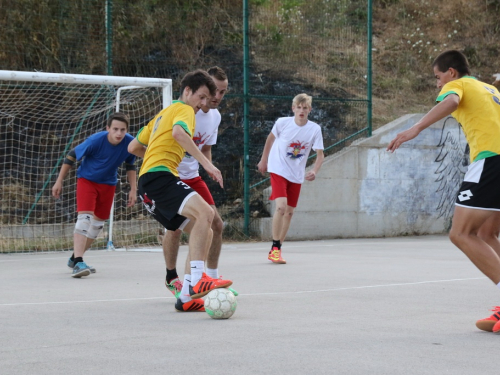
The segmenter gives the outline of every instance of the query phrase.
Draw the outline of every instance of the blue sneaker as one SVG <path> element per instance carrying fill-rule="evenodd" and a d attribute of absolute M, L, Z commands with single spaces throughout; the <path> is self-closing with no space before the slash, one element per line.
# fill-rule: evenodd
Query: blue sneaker
<path fill-rule="evenodd" d="M 78 262 L 73 269 L 72 277 L 75 278 L 79 278 L 83 276 L 87 276 L 91 274 L 90 267 L 84 262 Z"/>
<path fill-rule="evenodd" d="M 71 260 L 71 256 L 68 260 L 67 266 L 73 270 L 75 265 L 73 260 Z M 92 266 L 89 265 L 88 267 L 90 268 L 90 272 L 92 273 L 96 273 L 96 269 Z"/>

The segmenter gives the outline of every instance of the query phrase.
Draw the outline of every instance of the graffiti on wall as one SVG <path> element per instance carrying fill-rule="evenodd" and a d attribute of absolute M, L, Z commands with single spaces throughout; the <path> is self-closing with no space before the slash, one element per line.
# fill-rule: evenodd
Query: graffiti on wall
<path fill-rule="evenodd" d="M 436 181 L 438 185 L 436 192 L 439 196 L 439 202 L 437 209 L 439 217 L 444 217 L 448 223 L 451 223 L 456 195 L 468 167 L 469 163 L 469 148 L 463 132 L 460 125 L 451 117 L 447 117 L 444 122 L 439 142 L 437 146 L 440 150 L 438 155 L 435 161 L 438 165 L 435 171 L 437 175 Z"/>

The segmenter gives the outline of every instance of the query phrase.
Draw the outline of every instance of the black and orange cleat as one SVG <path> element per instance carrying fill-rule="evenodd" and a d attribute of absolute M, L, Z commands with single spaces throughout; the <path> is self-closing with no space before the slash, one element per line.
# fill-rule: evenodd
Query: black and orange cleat
<path fill-rule="evenodd" d="M 179 299 L 177 299 L 177 301 L 175 305 L 175 309 L 179 312 L 205 312 L 204 304 L 204 300 L 200 298 L 201 299 L 193 299 L 189 301 L 184 303 Z"/>
<path fill-rule="evenodd" d="M 202 277 L 194 287 L 190 285 L 189 290 L 190 295 L 193 299 L 200 298 L 204 296 L 214 289 L 220 288 L 224 288 L 228 287 L 232 285 L 232 281 L 228 280 L 216 279 L 210 277 L 203 273 Z"/>
<path fill-rule="evenodd" d="M 494 327 L 496 323 L 500 321 L 500 306 L 495 306 L 491 311 L 495 312 L 490 317 L 479 320 L 476 323 L 476 327 L 481 330 L 485 331 L 492 332 L 494 331 Z M 500 328 L 500 326 L 497 327 Z"/>

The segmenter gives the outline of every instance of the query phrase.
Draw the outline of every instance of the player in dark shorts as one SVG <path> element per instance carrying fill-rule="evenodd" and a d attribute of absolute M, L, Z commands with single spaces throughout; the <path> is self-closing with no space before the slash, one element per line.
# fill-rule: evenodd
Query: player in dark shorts
<path fill-rule="evenodd" d="M 451 115 L 460 123 L 470 148 L 470 164 L 456 198 L 452 227 L 449 234 L 451 241 L 500 289 L 500 242 L 498 238 L 500 222 L 500 94 L 496 87 L 480 81 L 471 76 L 467 59 L 460 51 L 452 50 L 442 53 L 434 61 L 432 65 L 440 92 L 436 101 L 440 102 L 411 128 L 399 134 L 389 144 L 387 150 L 393 152 L 404 143 L 414 138 L 423 130 L 446 116 Z M 500 333 L 500 307 L 493 308 L 494 314 L 489 317 L 476 321 L 476 326 L 481 330 Z"/>
<path fill-rule="evenodd" d="M 187 152 L 176 170 L 180 179 L 198 193 L 211 207 L 215 213 L 212 227 L 213 235 L 207 258 L 206 269 L 207 275 L 216 279 L 220 277 L 218 267 L 219 258 L 221 253 L 222 241 L 223 222 L 217 210 L 211 193 L 206 183 L 199 174 L 199 162 Z M 207 106 L 202 106 L 195 116 L 196 124 L 193 140 L 203 154 L 211 161 L 212 157 L 212 146 L 216 144 L 219 126 L 221 122 L 221 115 L 217 108 L 223 99 L 228 88 L 228 79 L 226 73 L 220 67 L 214 66 L 207 71 L 212 78 L 217 88 L 216 95 L 207 100 Z M 179 279 L 176 268 L 177 259 L 180 242 L 181 230 L 166 230 L 162 240 L 163 251 L 166 265 L 166 273 L 165 286 L 173 293 L 176 298 L 180 298 L 184 304 L 191 299 L 189 295 L 189 287 L 191 275 L 186 273 L 183 282 Z M 238 294 L 234 289 L 228 288 L 237 296 Z"/>
<path fill-rule="evenodd" d="M 195 127 L 195 112 L 205 105 L 211 96 L 215 95 L 216 87 L 212 79 L 205 71 L 199 70 L 185 75 L 181 83 L 181 97 L 153 118 L 148 125 L 142 128 L 129 146 L 129 152 L 144 158 L 139 175 L 139 193 L 144 205 L 151 215 L 166 228 L 173 231 L 179 229 L 190 233 L 189 244 L 189 265 L 184 272 L 191 275 L 189 290 L 190 300 L 185 303 L 177 298 L 176 309 L 180 311 L 202 311 L 204 303 L 201 298 L 215 288 L 228 287 L 233 281 L 212 278 L 205 274 L 205 263 L 212 238 L 211 226 L 215 212 L 202 197 L 178 178 L 177 167 L 187 151 L 204 167 L 209 176 L 223 185 L 221 172 L 203 155 L 192 139 Z"/>

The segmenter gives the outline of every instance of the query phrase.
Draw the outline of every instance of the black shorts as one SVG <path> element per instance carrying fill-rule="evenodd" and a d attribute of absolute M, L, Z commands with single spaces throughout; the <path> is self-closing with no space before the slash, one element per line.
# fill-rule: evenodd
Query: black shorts
<path fill-rule="evenodd" d="M 139 178 L 138 184 L 139 196 L 148 212 L 162 225 L 169 230 L 183 229 L 190 220 L 180 214 L 184 206 L 191 196 L 197 194 L 196 192 L 171 173 L 163 171 L 159 172 L 154 172 L 146 173 Z"/>
<path fill-rule="evenodd" d="M 465 175 L 464 180 L 460 188 L 455 204 L 458 206 L 485 210 L 500 211 L 500 155 L 490 157 L 476 161 L 469 165 L 467 173 Z"/>

